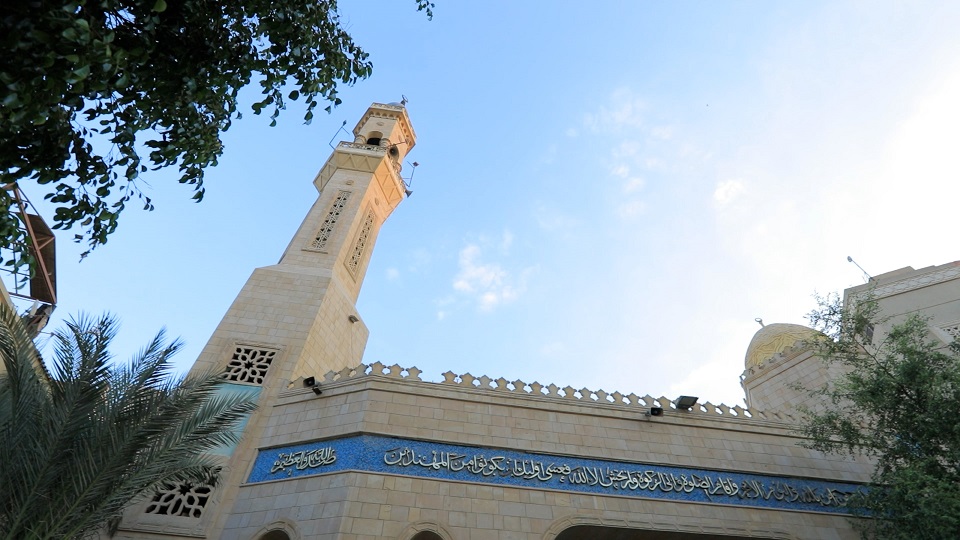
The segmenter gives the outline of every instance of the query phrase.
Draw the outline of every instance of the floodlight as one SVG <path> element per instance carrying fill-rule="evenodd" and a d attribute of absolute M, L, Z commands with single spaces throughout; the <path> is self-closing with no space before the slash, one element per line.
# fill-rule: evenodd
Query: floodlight
<path fill-rule="evenodd" d="M 689 410 L 698 402 L 698 397 L 692 396 L 680 396 L 675 402 L 677 409 Z"/>

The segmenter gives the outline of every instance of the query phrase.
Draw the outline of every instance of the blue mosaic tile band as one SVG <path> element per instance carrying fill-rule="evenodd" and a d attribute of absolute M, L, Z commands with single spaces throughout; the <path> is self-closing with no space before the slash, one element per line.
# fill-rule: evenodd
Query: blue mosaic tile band
<path fill-rule="evenodd" d="M 845 506 L 846 498 L 863 487 L 855 484 L 809 479 L 620 462 L 437 443 L 368 435 L 338 439 L 260 451 L 247 482 L 254 483 L 350 470 L 520 487 L 693 502 L 716 503 L 743 506 L 850 514 Z"/>

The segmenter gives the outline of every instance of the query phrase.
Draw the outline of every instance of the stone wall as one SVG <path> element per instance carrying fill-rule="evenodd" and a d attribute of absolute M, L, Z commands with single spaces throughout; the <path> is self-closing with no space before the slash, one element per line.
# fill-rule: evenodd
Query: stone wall
<path fill-rule="evenodd" d="M 364 434 L 574 458 L 593 458 L 621 462 L 852 482 L 867 481 L 870 464 L 801 448 L 788 417 L 706 403 L 688 411 L 675 409 L 667 398 L 630 395 L 447 373 L 442 383 L 422 382 L 418 370 L 376 364 L 327 373 L 319 397 L 296 380 L 268 414 L 259 447 L 266 449 Z M 300 538 L 409 538 L 418 530 L 435 530 L 446 539 L 498 538 L 550 539 L 574 524 L 604 524 L 608 526 L 758 538 L 856 538 L 846 517 L 825 512 L 801 511 L 592 494 L 415 477 L 354 470 L 242 485 L 222 524 L 223 538 L 252 538 L 273 524 L 292 523 Z M 663 417 L 646 416 L 651 405 L 665 408 Z"/>

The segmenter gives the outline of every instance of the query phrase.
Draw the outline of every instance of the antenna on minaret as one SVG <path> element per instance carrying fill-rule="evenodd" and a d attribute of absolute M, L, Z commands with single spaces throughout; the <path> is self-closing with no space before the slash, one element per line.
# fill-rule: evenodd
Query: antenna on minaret
<path fill-rule="evenodd" d="M 867 272 L 857 263 L 853 260 L 851 256 L 847 256 L 847 261 L 854 264 L 859 269 L 863 272 L 864 276 L 866 276 L 867 280 L 867 282 L 874 281 L 874 278 Z"/>
<path fill-rule="evenodd" d="M 412 190 L 410 189 L 412 185 L 412 180 L 416 170 L 420 163 L 416 162 L 411 162 L 413 163 L 407 162 L 411 165 L 412 169 L 411 175 L 406 179 L 402 179 L 404 183 L 405 187 L 405 194 L 408 198 L 412 194 Z"/>
<path fill-rule="evenodd" d="M 334 135 L 330 140 L 328 144 L 329 145 L 331 149 L 335 149 L 334 145 L 332 143 L 335 138 L 336 140 L 336 138 L 341 131 L 347 131 L 343 128 L 346 126 L 347 122 L 348 121 L 344 120 L 340 127 Z"/>

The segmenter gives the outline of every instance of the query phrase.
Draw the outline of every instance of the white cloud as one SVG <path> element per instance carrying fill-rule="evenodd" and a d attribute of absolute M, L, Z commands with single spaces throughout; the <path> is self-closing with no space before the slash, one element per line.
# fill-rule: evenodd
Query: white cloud
<path fill-rule="evenodd" d="M 644 179 L 640 177 L 632 177 L 623 182 L 623 192 L 629 194 L 640 190 L 644 187 L 645 183 Z"/>
<path fill-rule="evenodd" d="M 651 129 L 650 132 L 651 136 L 657 139 L 663 140 L 667 140 L 672 138 L 674 133 L 674 128 L 670 126 L 659 126 Z"/>
<path fill-rule="evenodd" d="M 642 147 L 639 141 L 635 140 L 625 140 L 627 141 L 622 141 L 612 149 L 612 157 L 618 160 L 628 159 L 636 157 L 637 155 L 641 153 Z M 624 164 L 619 163 L 613 168 L 616 169 Z"/>
<path fill-rule="evenodd" d="M 672 399 L 682 395 L 691 395 L 699 397 L 699 404 L 710 402 L 715 405 L 725 404 L 729 406 L 744 405 L 742 390 L 735 388 L 739 366 L 736 361 L 737 356 L 723 360 L 712 360 L 688 369 L 682 379 L 670 385 L 666 396 Z M 747 345 L 742 346 L 745 351 Z"/>
<path fill-rule="evenodd" d="M 539 162 L 544 165 L 549 165 L 555 162 L 559 152 L 558 144 L 551 144 L 544 147 L 542 154 L 540 157 Z"/>
<path fill-rule="evenodd" d="M 744 189 L 744 185 L 742 181 L 738 180 L 727 180 L 718 182 L 713 194 L 713 199 L 718 206 L 723 206 L 728 204 L 734 200 Z"/>
<path fill-rule="evenodd" d="M 674 187 L 682 185 L 680 175 L 704 160 L 703 152 L 686 140 L 678 140 L 678 130 L 671 119 L 656 118 L 663 111 L 648 106 L 646 98 L 626 87 L 621 87 L 612 93 L 605 102 L 584 116 L 584 125 L 596 142 L 606 147 L 605 165 L 611 178 L 618 181 L 602 186 L 608 206 L 608 213 L 621 219 L 630 219 L 647 213 L 658 206 Z"/>
<path fill-rule="evenodd" d="M 632 218 L 645 212 L 647 208 L 647 204 L 641 200 L 630 200 L 619 205 L 617 209 L 618 215 L 622 218 Z"/>
<path fill-rule="evenodd" d="M 509 230 L 505 230 L 502 236 L 500 247 L 501 251 L 508 252 L 513 243 L 514 236 Z"/>
<path fill-rule="evenodd" d="M 594 131 L 607 133 L 620 131 L 626 128 L 638 128 L 644 126 L 644 113 L 646 106 L 644 100 L 635 95 L 628 88 L 619 88 L 613 92 L 607 104 L 600 106 L 596 112 L 585 114 L 584 123 L 586 127 Z"/>
<path fill-rule="evenodd" d="M 626 178 L 630 173 L 630 168 L 625 164 L 621 163 L 614 166 L 611 170 L 611 174 L 622 178 Z"/>
<path fill-rule="evenodd" d="M 447 308 L 452 305 L 456 302 L 456 298 L 452 295 L 448 295 L 444 297 L 434 301 L 437 307 L 436 317 L 438 321 L 443 321 L 447 316 L 449 312 Z"/>
<path fill-rule="evenodd" d="M 410 253 L 407 257 L 408 263 L 406 266 L 406 271 L 412 273 L 418 273 L 430 269 L 433 265 L 433 257 L 429 251 L 423 248 L 417 248 Z"/>
<path fill-rule="evenodd" d="M 567 347 L 563 342 L 557 341 L 542 344 L 538 351 L 541 356 L 550 358 L 551 357 L 556 357 L 567 352 Z"/>
<path fill-rule="evenodd" d="M 632 193 L 638 191 L 643 188 L 646 182 L 643 178 L 636 176 L 631 176 L 631 169 L 628 165 L 621 163 L 614 166 L 610 171 L 613 176 L 624 179 L 624 182 L 621 184 L 623 193 Z"/>
<path fill-rule="evenodd" d="M 715 327 L 704 331 L 714 336 L 737 336 L 737 340 L 725 339 L 712 341 L 713 348 L 698 358 L 685 355 L 674 360 L 675 365 L 683 365 L 683 370 L 675 375 L 676 381 L 668 386 L 666 396 L 672 399 L 682 395 L 698 396 L 700 404 L 710 402 L 715 405 L 724 404 L 730 406 L 745 405 L 743 388 L 739 385 L 738 375 L 742 373 L 744 357 L 750 338 L 760 327 L 755 322 L 745 318 L 726 318 L 714 321 Z"/>
<path fill-rule="evenodd" d="M 459 256 L 459 272 L 453 284 L 455 290 L 468 293 L 472 293 L 480 289 L 499 285 L 505 273 L 497 264 L 481 264 L 477 262 L 480 254 L 479 246 L 472 244 L 461 249 Z"/>
<path fill-rule="evenodd" d="M 453 281 L 454 290 L 472 299 L 482 311 L 490 311 L 500 305 L 515 301 L 526 290 L 526 280 L 532 269 L 526 269 L 517 277 L 497 263 L 486 262 L 482 261 L 482 250 L 478 244 L 468 244 L 459 252 L 459 270 Z M 507 249 L 513 240 L 512 235 L 506 232 L 500 245 L 501 249 Z"/>
<path fill-rule="evenodd" d="M 386 276 L 389 281 L 396 281 L 399 277 L 400 274 L 398 269 L 394 267 L 390 267 L 386 269 Z"/>
<path fill-rule="evenodd" d="M 539 227 L 543 230 L 549 232 L 553 232 L 572 229 L 580 225 L 580 220 L 577 219 L 554 208 L 549 207 L 542 203 L 536 206 L 533 213 Z"/>
<path fill-rule="evenodd" d="M 656 157 L 647 157 L 643 159 L 643 166 L 647 169 L 652 170 L 665 168 L 666 164 L 664 160 L 660 158 Z"/>

